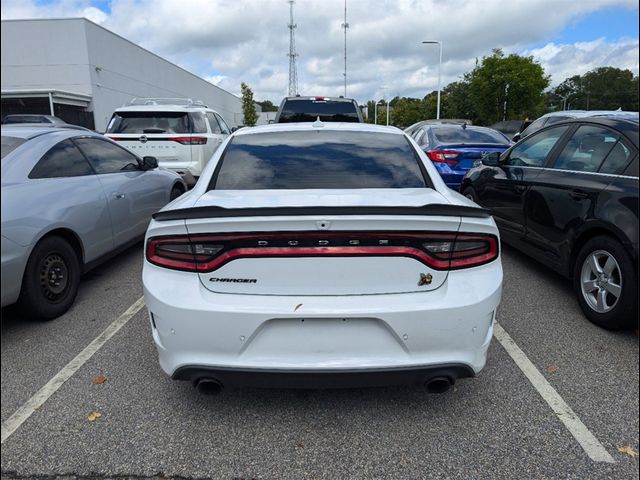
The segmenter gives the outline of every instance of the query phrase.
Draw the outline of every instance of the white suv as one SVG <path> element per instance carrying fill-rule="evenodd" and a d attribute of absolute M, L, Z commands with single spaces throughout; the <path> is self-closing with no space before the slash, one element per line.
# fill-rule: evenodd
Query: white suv
<path fill-rule="evenodd" d="M 221 115 L 201 102 L 188 99 L 154 98 L 139 98 L 131 101 L 129 105 L 116 109 L 108 125 L 105 135 L 121 144 L 141 157 L 152 156 L 157 158 L 160 166 L 175 171 L 181 175 L 189 186 L 193 185 L 207 163 L 220 145 L 231 132 Z"/>

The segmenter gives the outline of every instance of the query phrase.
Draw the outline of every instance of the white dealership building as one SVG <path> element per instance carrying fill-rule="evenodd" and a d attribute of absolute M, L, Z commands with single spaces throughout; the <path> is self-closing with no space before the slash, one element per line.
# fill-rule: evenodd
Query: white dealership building
<path fill-rule="evenodd" d="M 190 98 L 200 100 L 220 113 L 231 127 L 242 123 L 241 99 L 184 69 L 84 18 L 61 19 L 1 20 L 1 88 L 2 116 L 12 113 L 30 113 L 53 114 L 71 123 L 82 125 L 103 132 L 114 110 L 137 97 Z"/>

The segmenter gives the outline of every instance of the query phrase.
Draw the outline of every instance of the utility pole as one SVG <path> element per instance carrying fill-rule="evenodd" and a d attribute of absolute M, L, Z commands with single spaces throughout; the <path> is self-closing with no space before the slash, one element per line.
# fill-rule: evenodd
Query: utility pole
<path fill-rule="evenodd" d="M 293 6 L 296 0 L 288 0 L 290 7 L 290 22 L 288 26 L 290 33 L 290 46 L 288 55 L 289 57 L 289 77 L 288 96 L 294 96 L 298 94 L 298 83 L 297 72 L 296 57 L 299 55 L 296 53 L 295 42 L 295 33 L 294 31 L 297 26 L 294 22 L 293 11 Z"/>
<path fill-rule="evenodd" d="M 347 97 L 347 30 L 349 27 L 347 20 L 347 0 L 344 0 L 344 23 L 341 25 L 344 30 L 344 74 L 343 72 L 344 78 L 344 96 Z"/>

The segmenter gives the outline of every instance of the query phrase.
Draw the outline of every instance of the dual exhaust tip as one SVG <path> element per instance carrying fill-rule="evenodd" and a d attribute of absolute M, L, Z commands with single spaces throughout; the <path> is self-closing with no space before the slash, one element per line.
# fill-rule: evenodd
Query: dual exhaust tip
<path fill-rule="evenodd" d="M 424 384 L 424 387 L 429 394 L 440 394 L 445 393 L 450 390 L 456 380 L 449 377 L 441 376 L 429 378 Z M 195 387 L 198 392 L 203 395 L 219 395 L 224 389 L 223 384 L 218 380 L 214 378 L 201 378 L 195 382 Z"/>

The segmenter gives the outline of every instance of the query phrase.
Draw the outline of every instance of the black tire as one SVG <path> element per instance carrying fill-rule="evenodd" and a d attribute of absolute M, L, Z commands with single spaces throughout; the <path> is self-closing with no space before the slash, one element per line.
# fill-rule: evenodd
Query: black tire
<path fill-rule="evenodd" d="M 172 201 L 179 197 L 180 196 L 184 193 L 184 190 L 180 187 L 176 185 L 175 187 L 174 185 L 170 193 L 170 199 L 168 200 Z"/>
<path fill-rule="evenodd" d="M 462 194 L 473 201 L 477 204 L 479 204 L 479 199 L 475 191 L 472 187 L 467 187 L 463 190 Z"/>
<path fill-rule="evenodd" d="M 637 321 L 636 317 L 638 305 L 637 292 L 637 279 L 632 260 L 622 245 L 612 237 L 604 236 L 598 236 L 589 240 L 578 253 L 574 267 L 573 279 L 574 289 L 578 302 L 586 317 L 593 323 L 602 328 L 610 330 L 618 330 L 632 327 Z M 602 273 L 593 273 L 599 269 Z M 596 262 L 598 267 L 592 267 Z"/>
<path fill-rule="evenodd" d="M 30 318 L 45 320 L 51 320 L 65 313 L 72 305 L 77 294 L 81 273 L 80 263 L 77 254 L 69 243 L 61 237 L 51 236 L 42 239 L 34 248 L 27 263 L 23 279 L 20 296 L 17 303 L 22 313 Z"/>

